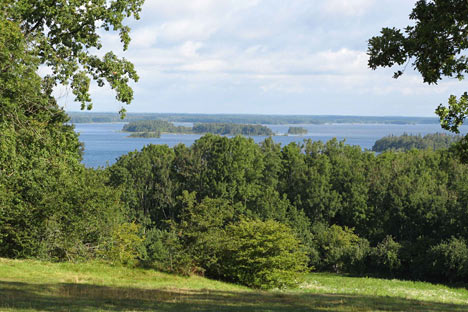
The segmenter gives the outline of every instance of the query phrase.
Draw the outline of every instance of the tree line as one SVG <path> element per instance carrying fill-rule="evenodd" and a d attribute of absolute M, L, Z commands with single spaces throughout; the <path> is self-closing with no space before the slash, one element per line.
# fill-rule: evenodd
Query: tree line
<path fill-rule="evenodd" d="M 288 132 L 286 133 L 293 135 L 304 135 L 308 133 L 308 130 L 302 127 L 289 127 Z"/>
<path fill-rule="evenodd" d="M 211 133 L 214 134 L 235 136 L 235 135 L 258 136 L 267 136 L 274 135 L 273 131 L 268 127 L 261 125 L 235 124 L 231 123 L 197 123 L 192 126 L 194 127 L 176 126 L 171 122 L 163 120 L 143 120 L 141 121 L 134 121 L 124 125 L 122 131 L 127 132 L 140 132 L 143 134 L 136 134 L 135 137 L 155 137 L 150 134 L 166 133 L 199 134 Z"/>
<path fill-rule="evenodd" d="M 222 271 L 225 251 L 219 241 L 230 226 L 243 220 L 274 221 L 288 227 L 300 241 L 301 249 L 307 256 L 309 269 L 442 281 L 462 281 L 468 277 L 466 268 L 468 263 L 467 242 L 468 167 L 447 151 L 415 150 L 404 153 L 387 152 L 376 155 L 334 140 L 324 143 L 307 140 L 302 144 L 293 143 L 282 147 L 269 138 L 257 146 L 252 140 L 242 137 L 229 138 L 212 135 L 206 135 L 189 147 L 182 145 L 173 147 L 150 145 L 139 151 L 123 156 L 107 170 L 110 186 L 121 191 L 121 199 L 132 219 L 144 228 L 147 235 L 144 242 L 147 252 L 144 262 L 159 269 L 173 271 L 194 271 L 218 278 L 227 277 Z"/>
<path fill-rule="evenodd" d="M 192 128 L 183 126 L 176 126 L 172 123 L 167 121 L 161 120 L 143 120 L 139 121 L 134 121 L 124 125 L 121 131 L 128 132 L 147 132 L 172 133 L 192 133 Z"/>
<path fill-rule="evenodd" d="M 423 136 L 419 135 L 411 135 L 406 133 L 400 136 L 387 136 L 376 141 L 372 148 L 373 151 L 378 152 L 383 152 L 388 150 L 403 151 L 408 151 L 412 149 L 430 149 L 434 150 L 441 149 L 446 149 L 450 147 L 453 143 L 458 142 L 461 138 L 461 136 L 450 135 L 441 133 L 429 134 Z"/>

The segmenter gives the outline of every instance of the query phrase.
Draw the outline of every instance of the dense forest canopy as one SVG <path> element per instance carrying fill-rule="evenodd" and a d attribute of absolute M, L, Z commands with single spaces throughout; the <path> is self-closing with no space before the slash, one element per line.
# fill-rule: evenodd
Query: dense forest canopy
<path fill-rule="evenodd" d="M 412 149 L 429 149 L 433 150 L 442 149 L 446 149 L 452 146 L 453 143 L 458 142 L 461 138 L 460 136 L 448 135 L 446 134 L 436 133 L 434 134 L 428 134 L 424 136 L 418 135 L 414 135 L 404 134 L 400 136 L 388 136 L 380 139 L 376 141 L 372 148 L 373 151 L 378 152 L 383 152 L 388 150 L 403 151 L 408 151 Z"/>
<path fill-rule="evenodd" d="M 122 190 L 121 198 L 130 213 L 154 235 L 145 240 L 149 251 L 148 265 L 171 271 L 192 270 L 205 272 L 208 276 L 228 279 L 223 267 L 224 241 L 227 229 L 245 218 L 265 221 L 272 220 L 287 225 L 301 241 L 310 266 L 323 270 L 442 281 L 462 281 L 468 277 L 465 267 L 468 263 L 468 254 L 457 254 L 463 248 L 467 249 L 468 227 L 466 209 L 468 202 L 468 166 L 460 163 L 448 150 L 413 150 L 404 153 L 386 152 L 379 155 L 334 140 L 324 143 L 307 140 L 302 144 L 292 143 L 282 147 L 269 138 L 260 144 L 240 136 L 232 138 L 210 135 L 206 135 L 189 147 L 181 145 L 172 148 L 150 144 L 141 151 L 122 156 L 108 171 L 111 185 Z M 449 264 L 454 270 L 441 270 Z"/>

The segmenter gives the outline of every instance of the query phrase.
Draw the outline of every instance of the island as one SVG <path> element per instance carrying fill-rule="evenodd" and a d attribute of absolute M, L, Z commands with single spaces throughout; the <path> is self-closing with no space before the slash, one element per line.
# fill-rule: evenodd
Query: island
<path fill-rule="evenodd" d="M 127 124 L 122 128 L 122 132 L 129 132 L 133 133 L 128 137 L 149 138 L 159 138 L 161 133 L 192 134 L 204 134 L 209 133 L 221 135 L 236 136 L 234 135 L 257 136 L 269 136 L 274 135 L 274 132 L 268 127 L 261 125 L 244 124 L 224 123 L 197 123 L 192 126 L 194 127 L 177 126 L 170 122 L 163 120 L 143 120 L 139 121 L 134 121 Z"/>
<path fill-rule="evenodd" d="M 154 132 L 135 132 L 130 134 L 129 137 L 134 138 L 160 138 L 161 134 L 161 132 L 160 131 L 156 131 Z"/>
<path fill-rule="evenodd" d="M 375 152 L 396 151 L 408 151 L 412 149 L 429 149 L 433 150 L 444 149 L 449 148 L 453 143 L 458 142 L 461 138 L 461 136 L 451 135 L 442 133 L 428 134 L 424 136 L 418 135 L 411 135 L 406 133 L 400 136 L 387 136 L 377 140 L 371 150 Z"/>
<path fill-rule="evenodd" d="M 308 133 L 308 130 L 302 127 L 297 127 L 291 126 L 290 128 L 289 126 L 288 133 L 286 134 L 291 135 L 304 135 Z"/>

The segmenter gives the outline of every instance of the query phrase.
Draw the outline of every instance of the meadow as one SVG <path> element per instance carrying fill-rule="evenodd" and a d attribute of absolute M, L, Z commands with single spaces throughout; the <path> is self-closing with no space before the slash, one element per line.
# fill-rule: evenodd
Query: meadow
<path fill-rule="evenodd" d="M 53 263 L 34 260 L 18 260 L 0 259 L 0 311 L 273 311 L 468 311 L 468 289 L 461 287 L 457 288 L 420 282 L 351 277 L 333 274 L 311 273 L 304 277 L 304 281 L 298 289 L 264 291 L 254 290 L 245 287 L 214 281 L 197 276 L 183 277 L 143 269 L 112 266 L 101 263 Z"/>

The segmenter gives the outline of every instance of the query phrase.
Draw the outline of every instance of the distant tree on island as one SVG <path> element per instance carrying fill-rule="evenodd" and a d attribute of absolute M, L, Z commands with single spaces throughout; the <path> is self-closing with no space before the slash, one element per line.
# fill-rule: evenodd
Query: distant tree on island
<path fill-rule="evenodd" d="M 177 126 L 170 122 L 162 120 L 144 120 L 140 121 L 135 121 L 124 125 L 122 131 L 127 132 L 139 133 L 140 134 L 131 135 L 131 137 L 156 137 L 145 133 L 173 133 L 186 134 L 191 133 L 202 134 L 209 133 L 221 135 L 229 135 L 233 136 L 237 135 L 254 136 L 269 136 L 274 135 L 273 131 L 268 127 L 261 125 L 250 125 L 226 123 L 196 123 L 193 127 Z"/>
<path fill-rule="evenodd" d="M 377 140 L 372 148 L 373 151 L 378 152 L 383 152 L 389 150 L 404 151 L 408 151 L 412 149 L 428 149 L 435 150 L 448 148 L 454 143 L 460 140 L 460 136 L 448 135 L 446 134 L 437 133 L 433 134 L 428 134 L 424 136 L 418 135 L 414 135 L 404 134 L 400 136 L 387 136 L 381 139 Z"/>
<path fill-rule="evenodd" d="M 308 130 L 302 127 L 289 127 L 288 132 L 288 134 L 293 135 L 303 135 L 308 133 Z"/>
<path fill-rule="evenodd" d="M 265 126 L 261 125 L 246 125 L 242 124 L 222 123 L 200 123 L 194 125 L 192 131 L 195 133 L 200 134 L 209 133 L 223 135 L 235 135 L 258 136 L 269 136 L 274 135 L 273 131 L 269 128 Z"/>
<path fill-rule="evenodd" d="M 129 135 L 129 137 L 134 138 L 160 138 L 161 134 L 161 132 L 157 131 L 153 132 L 136 132 Z"/>
<path fill-rule="evenodd" d="M 167 121 L 161 120 L 143 120 L 141 121 L 137 121 L 131 122 L 125 125 L 122 130 L 124 132 L 149 132 L 170 133 L 191 133 L 191 128 L 182 126 L 176 126 L 172 123 Z"/>

